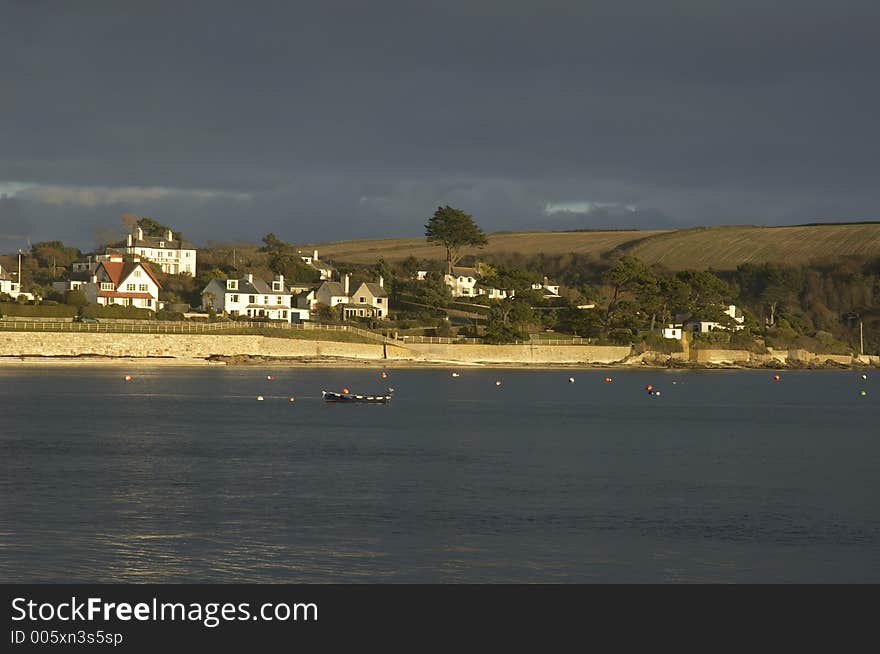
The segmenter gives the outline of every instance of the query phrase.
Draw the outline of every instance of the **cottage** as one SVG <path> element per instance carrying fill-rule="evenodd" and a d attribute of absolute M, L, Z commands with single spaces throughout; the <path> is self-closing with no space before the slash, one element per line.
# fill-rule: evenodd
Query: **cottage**
<path fill-rule="evenodd" d="M 326 281 L 318 288 L 315 294 L 314 299 L 315 304 L 321 304 L 330 307 L 334 307 L 343 304 L 347 304 L 351 301 L 349 296 L 350 288 L 350 276 L 346 273 L 342 282 Z"/>
<path fill-rule="evenodd" d="M 14 281 L 11 273 L 5 272 L 0 265 L 0 294 L 5 294 L 10 296 L 15 299 L 23 296 L 29 300 L 33 300 L 34 296 L 29 293 L 21 292 L 21 285 L 18 279 Z"/>
<path fill-rule="evenodd" d="M 309 310 L 292 307 L 292 296 L 285 286 L 283 275 L 278 275 L 269 283 L 255 278 L 250 272 L 242 278 L 212 279 L 202 293 L 202 307 L 207 310 L 214 310 L 232 316 L 245 316 L 251 318 L 264 318 L 289 322 L 309 319 Z"/>
<path fill-rule="evenodd" d="M 124 260 L 120 255 L 110 260 L 100 262 L 91 277 L 91 281 L 80 286 L 90 303 L 106 306 L 115 305 L 128 306 L 156 311 L 160 309 L 159 296 L 160 285 L 153 271 L 148 264 L 137 259 Z"/>
<path fill-rule="evenodd" d="M 350 301 L 344 308 L 344 317 L 349 318 L 369 318 L 388 319 L 388 295 L 384 288 L 384 279 L 380 276 L 377 283 L 362 283 L 351 296 Z"/>
<path fill-rule="evenodd" d="M 298 252 L 302 261 L 309 267 L 320 273 L 320 280 L 331 281 L 336 269 L 330 264 L 319 259 L 317 248 L 312 252 L 312 256 L 303 255 L 301 251 Z"/>
<path fill-rule="evenodd" d="M 474 297 L 478 295 L 476 288 L 478 277 L 478 273 L 476 268 L 468 267 L 452 267 L 452 274 L 448 273 L 444 275 L 444 282 L 450 287 L 453 297 Z"/>

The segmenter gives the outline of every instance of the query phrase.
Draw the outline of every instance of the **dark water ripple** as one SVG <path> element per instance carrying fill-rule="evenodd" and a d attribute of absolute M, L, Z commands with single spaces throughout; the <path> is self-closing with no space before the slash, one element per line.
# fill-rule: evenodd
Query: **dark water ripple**
<path fill-rule="evenodd" d="M 880 435 L 873 382 L 849 371 L 786 373 L 778 384 L 766 372 L 615 372 L 613 384 L 602 383 L 605 371 L 463 371 L 457 380 L 444 370 L 392 370 L 388 381 L 379 380 L 378 371 L 221 369 L 133 371 L 134 381 L 123 383 L 124 371 L 98 368 L 0 370 L 0 582 L 489 582 L 880 582 Z M 378 391 L 391 383 L 397 396 L 390 406 L 327 406 L 320 401 L 321 387 Z M 662 398 L 649 398 L 643 389 L 648 382 L 663 390 Z"/>

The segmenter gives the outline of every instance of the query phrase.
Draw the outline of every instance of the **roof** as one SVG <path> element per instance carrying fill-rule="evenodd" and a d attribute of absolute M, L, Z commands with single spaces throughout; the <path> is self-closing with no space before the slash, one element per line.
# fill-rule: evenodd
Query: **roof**
<path fill-rule="evenodd" d="M 454 266 L 452 269 L 452 273 L 454 276 L 477 277 L 478 275 L 477 269 L 473 267 L 460 267 Z"/>
<path fill-rule="evenodd" d="M 122 281 L 128 278 L 135 269 L 139 267 L 143 269 L 156 285 L 162 287 L 148 264 L 142 261 L 135 262 L 129 261 L 121 262 L 103 261 L 98 263 L 98 268 L 103 267 L 113 283 L 118 287 Z"/>
<path fill-rule="evenodd" d="M 379 285 L 378 283 L 363 283 L 374 297 L 388 297 L 388 294 L 384 287 Z"/>
<path fill-rule="evenodd" d="M 332 296 L 348 296 L 345 291 L 344 286 L 342 282 L 325 281 L 319 288 L 318 290 L 324 289 Z"/>
<path fill-rule="evenodd" d="M 246 308 L 260 309 L 269 310 L 290 309 L 290 307 L 285 305 L 269 305 L 251 304 L 247 304 Z"/>
<path fill-rule="evenodd" d="M 345 310 L 348 311 L 352 309 L 369 309 L 371 310 L 375 308 L 373 305 L 366 303 L 350 303 L 345 306 Z"/>

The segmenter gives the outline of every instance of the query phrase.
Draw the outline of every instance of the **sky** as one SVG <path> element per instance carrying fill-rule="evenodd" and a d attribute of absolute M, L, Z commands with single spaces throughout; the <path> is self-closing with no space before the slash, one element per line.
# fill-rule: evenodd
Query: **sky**
<path fill-rule="evenodd" d="M 465 210 L 488 232 L 507 230 L 670 228 L 723 224 L 787 224 L 880 219 L 880 84 L 880 4 L 857 1 L 586 0 L 397 2 L 226 2 L 0 0 L 0 251 L 13 251 L 30 241 L 59 240 L 86 249 L 107 229 L 122 231 L 122 213 L 154 217 L 196 243 L 237 240 L 257 242 L 269 231 L 292 243 L 422 235 L 433 210 L 447 204 Z"/>

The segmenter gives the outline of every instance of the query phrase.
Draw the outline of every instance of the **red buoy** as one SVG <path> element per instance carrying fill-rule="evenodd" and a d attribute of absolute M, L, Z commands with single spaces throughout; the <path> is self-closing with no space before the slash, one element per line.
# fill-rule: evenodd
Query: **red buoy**
<path fill-rule="evenodd" d="M 645 389 L 650 392 L 651 391 L 653 390 L 653 385 L 649 384 L 647 385 L 646 385 Z"/>
<path fill-rule="evenodd" d="M 773 376 L 774 381 L 780 381 L 780 379 L 781 379 L 779 374 L 777 374 Z"/>
<path fill-rule="evenodd" d="M 605 377 L 604 380 L 604 382 L 609 383 L 613 382 L 611 377 Z"/>

